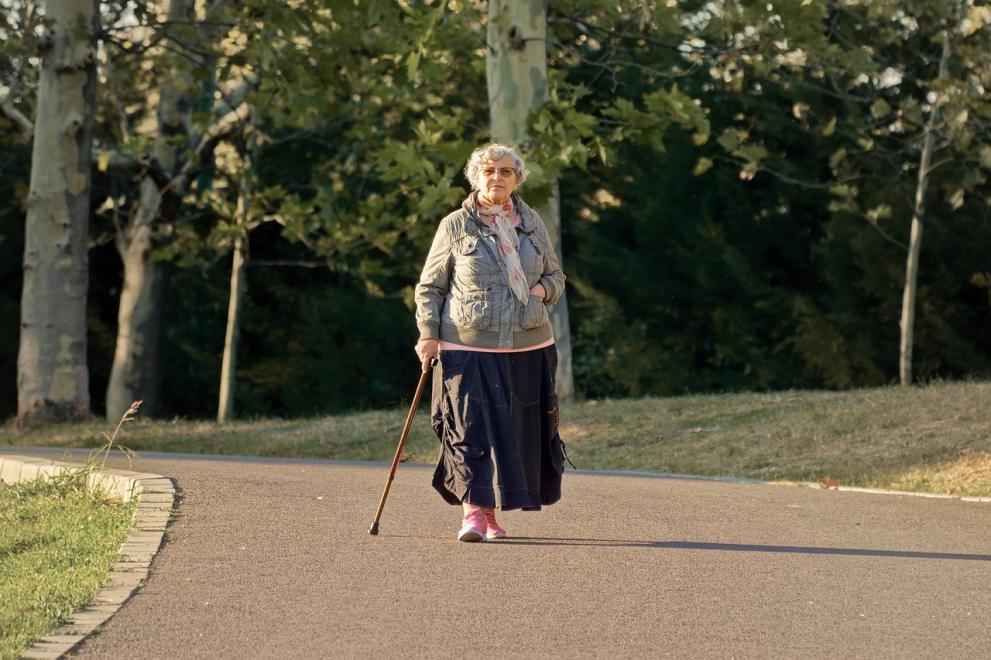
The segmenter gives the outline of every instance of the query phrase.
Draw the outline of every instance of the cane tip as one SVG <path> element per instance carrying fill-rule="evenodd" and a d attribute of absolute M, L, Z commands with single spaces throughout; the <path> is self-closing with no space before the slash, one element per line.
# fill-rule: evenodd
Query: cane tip
<path fill-rule="evenodd" d="M 379 526 L 379 522 L 373 522 L 369 529 L 369 534 L 375 536 L 373 535 L 378 535 Z"/>

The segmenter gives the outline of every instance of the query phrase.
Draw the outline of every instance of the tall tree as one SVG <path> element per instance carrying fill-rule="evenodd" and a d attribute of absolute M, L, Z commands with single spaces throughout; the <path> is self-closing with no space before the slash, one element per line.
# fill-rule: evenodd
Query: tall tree
<path fill-rule="evenodd" d="M 118 311 L 117 341 L 106 394 L 106 415 L 108 420 L 118 419 L 134 400 L 143 400 L 146 413 L 153 416 L 159 412 L 161 389 L 161 359 L 167 279 L 167 265 L 153 258 L 153 234 L 158 223 L 169 221 L 177 205 L 176 191 L 161 188 L 150 173 L 141 179 L 138 207 L 128 222 L 117 230 L 116 245 L 122 261 L 124 275 Z M 197 88 L 194 84 L 189 66 L 174 55 L 162 57 L 163 74 L 158 88 L 157 129 L 154 136 L 153 157 L 164 172 L 173 172 L 180 162 L 190 137 L 190 118 Z M 195 18 L 193 0 L 169 0 L 167 11 L 167 25 L 162 35 L 167 44 L 180 30 L 188 31 Z"/>
<path fill-rule="evenodd" d="M 913 380 L 912 358 L 914 343 L 914 331 L 918 282 L 919 260 L 921 248 L 926 198 L 929 185 L 940 104 L 932 103 L 928 118 L 923 131 L 910 229 L 909 243 L 906 260 L 901 319 L 900 324 L 899 376 L 901 385 L 911 385 Z M 950 36 L 949 31 L 944 29 L 942 35 L 942 46 L 936 81 L 936 87 L 946 80 L 951 50 Z"/>
<path fill-rule="evenodd" d="M 530 147 L 531 136 L 528 129 L 530 115 L 543 106 L 548 97 L 547 52 L 547 0 L 490 0 L 487 33 L 487 79 L 491 134 L 494 140 Z M 571 340 L 567 297 L 565 293 L 553 308 L 550 315 L 558 354 L 557 393 L 562 400 L 570 400 L 574 394 Z M 551 193 L 537 208 L 545 222 L 559 257 L 563 260 L 561 237 L 560 192 L 556 178 L 545 182 Z"/>
<path fill-rule="evenodd" d="M 134 400 L 142 399 L 149 414 L 156 414 L 160 409 L 162 344 L 165 322 L 165 306 L 169 263 L 156 257 L 156 250 L 161 247 L 155 236 L 175 229 L 183 199 L 195 181 L 194 175 L 209 164 L 214 148 L 223 137 L 237 128 L 246 117 L 247 107 L 242 101 L 251 84 L 245 83 L 215 103 L 213 112 L 200 112 L 196 122 L 193 115 L 204 99 L 213 95 L 204 90 L 203 79 L 212 77 L 217 54 L 211 48 L 220 9 L 202 19 L 196 15 L 196 3 L 191 0 L 169 0 L 165 17 L 148 43 L 158 43 L 157 104 L 154 108 L 154 129 L 150 136 L 151 149 L 146 158 L 149 165 L 141 178 L 137 208 L 117 230 L 117 246 L 123 265 L 123 281 L 118 312 L 117 341 L 106 394 L 106 415 L 109 420 L 117 419 Z M 132 137 L 125 131 L 120 140 L 125 143 Z M 212 3 L 210 9 L 222 4 Z"/>
<path fill-rule="evenodd" d="M 257 145 L 255 121 L 246 137 L 247 143 L 246 152 L 240 168 L 240 179 L 231 227 L 233 233 L 232 258 L 229 301 L 221 369 L 220 388 L 218 399 L 217 422 L 223 424 L 233 418 L 237 361 L 241 322 L 247 285 L 247 268 L 249 256 L 249 231 L 252 225 L 252 197 L 254 181 L 257 177 L 254 166 L 257 160 Z"/>
<path fill-rule="evenodd" d="M 47 26 L 40 38 L 41 66 L 33 134 L 32 162 L 25 231 L 24 274 L 21 304 L 21 333 L 18 357 L 18 418 L 49 416 L 59 418 L 88 415 L 90 406 L 87 360 L 87 336 L 86 317 L 92 138 L 96 89 L 96 51 L 100 20 L 97 0 L 66 0 L 45 3 Z"/>
<path fill-rule="evenodd" d="M 757 77 L 765 85 L 777 87 L 790 94 L 812 89 L 833 100 L 817 113 L 801 101 L 792 110 L 808 131 L 828 137 L 833 146 L 827 159 L 833 180 L 818 182 L 818 187 L 829 186 L 834 198 L 831 211 L 867 220 L 863 225 L 905 251 L 899 320 L 898 372 L 901 384 L 912 383 L 922 231 L 928 220 L 952 216 L 985 181 L 991 166 L 991 133 L 988 74 L 991 58 L 986 37 L 991 11 L 968 0 L 934 3 L 917 0 L 812 0 L 797 5 L 726 2 L 708 16 L 723 32 L 724 42 L 738 46 L 733 57 L 726 58 L 712 71 L 741 88 Z M 741 176 L 751 179 L 761 171 L 780 176 L 788 170 L 787 156 L 764 148 L 759 117 L 747 117 L 736 127 L 728 128 L 718 142 L 742 165 Z M 931 193 L 937 169 L 945 180 L 945 204 L 941 207 Z M 803 173 L 791 172 L 790 180 L 802 183 Z M 939 327 L 937 319 L 922 319 L 927 325 Z"/>

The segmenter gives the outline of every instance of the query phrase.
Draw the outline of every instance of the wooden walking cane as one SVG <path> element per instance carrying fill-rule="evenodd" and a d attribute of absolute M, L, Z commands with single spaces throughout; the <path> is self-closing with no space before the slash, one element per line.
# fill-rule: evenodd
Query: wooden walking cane
<path fill-rule="evenodd" d="M 429 362 L 427 368 L 423 370 L 403 429 L 399 443 L 394 456 L 386 484 L 373 522 L 369 529 L 369 534 L 378 536 L 379 522 L 402 452 L 407 440 L 408 434 L 431 368 L 437 364 L 437 357 L 432 357 Z"/>

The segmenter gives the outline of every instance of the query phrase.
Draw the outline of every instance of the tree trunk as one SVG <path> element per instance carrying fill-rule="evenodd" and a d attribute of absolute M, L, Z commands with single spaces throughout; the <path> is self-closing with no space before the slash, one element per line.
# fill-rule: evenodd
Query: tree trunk
<path fill-rule="evenodd" d="M 246 286 L 246 268 L 248 257 L 248 238 L 246 232 L 236 237 L 233 252 L 229 306 L 222 365 L 217 421 L 222 424 L 228 421 L 234 415 L 234 400 L 235 380 L 241 312 Z M 243 191 L 239 196 L 239 206 L 242 205 L 245 194 Z"/>
<path fill-rule="evenodd" d="M 141 184 L 139 207 L 130 224 L 118 238 L 117 245 L 123 264 L 124 279 L 119 303 L 117 339 L 111 372 L 106 394 L 106 418 L 110 421 L 117 421 L 135 400 L 142 400 L 149 408 L 146 412 L 150 416 L 159 411 L 161 345 L 163 337 L 164 300 L 167 287 L 165 264 L 154 262 L 151 257 L 153 228 L 158 216 L 158 201 L 160 193 L 155 183 L 146 178 Z"/>
<path fill-rule="evenodd" d="M 550 318 L 559 359 L 556 375 L 556 393 L 561 401 L 570 401 L 574 395 L 574 387 L 572 365 L 572 350 L 569 323 L 569 313 L 567 299 L 567 289 L 550 310 Z M 560 228 L 560 196 L 558 183 L 556 179 L 552 184 L 552 195 L 538 210 L 544 220 L 563 268 L 563 253 Z"/>
<path fill-rule="evenodd" d="M 124 281 L 119 305 L 117 340 L 106 397 L 106 418 L 115 422 L 135 399 L 144 401 L 143 412 L 152 416 L 161 410 L 160 392 L 165 314 L 165 292 L 167 288 L 167 266 L 152 259 L 154 227 L 159 224 L 173 221 L 182 190 L 161 191 L 149 176 L 142 181 L 139 208 L 118 239 L 117 244 L 124 268 Z M 176 143 L 176 136 L 188 136 L 191 110 L 198 89 L 186 65 L 165 68 L 159 88 L 159 104 L 154 155 L 165 171 L 175 175 L 185 146 Z M 168 18 L 179 26 L 195 19 L 194 0 L 170 0 Z"/>
<path fill-rule="evenodd" d="M 251 226 L 251 200 L 254 177 L 253 165 L 256 161 L 256 148 L 257 144 L 255 130 L 248 130 L 246 142 L 245 158 L 235 213 L 235 222 L 239 231 L 234 241 L 228 316 L 223 355 L 217 421 L 222 424 L 228 421 L 234 415 L 234 395 L 236 379 L 237 350 L 239 342 L 241 314 L 246 286 L 246 269 L 249 253 L 248 233 Z M 252 110 L 250 114 L 250 126 L 255 127 L 255 114 Z"/>
<path fill-rule="evenodd" d="M 234 415 L 234 397 L 237 356 L 241 313 L 246 286 L 246 267 L 249 253 L 248 238 L 251 186 L 251 166 L 253 159 L 249 156 L 238 197 L 236 213 L 236 221 L 240 229 L 234 243 L 228 315 L 223 355 L 217 421 L 222 424 L 228 421 Z M 253 137 L 249 137 L 248 153 L 253 150 L 254 142 Z"/>
<path fill-rule="evenodd" d="M 490 0 L 487 34 L 487 79 L 492 139 L 523 145 L 528 141 L 527 120 L 530 112 L 540 107 L 547 98 L 546 30 L 546 0 Z M 570 332 L 569 328 L 567 299 L 564 295 L 551 310 L 551 318 L 559 359 L 557 375 L 557 392 L 560 400 L 570 400 L 574 394 Z M 537 209 L 547 226 L 563 266 L 561 250 L 559 188 L 556 180 L 549 182 L 552 192 L 550 198 Z"/>
<path fill-rule="evenodd" d="M 98 3 L 94 0 L 66 0 L 46 3 L 45 14 L 51 23 L 42 40 L 43 50 L 35 124 L 25 234 L 18 371 L 18 419 L 37 416 L 60 418 L 88 416 L 90 404 L 87 361 L 88 224 L 90 209 L 91 157 L 96 85 L 96 41 L 99 30 Z"/>
<path fill-rule="evenodd" d="M 913 383 L 913 361 L 914 329 L 919 259 L 924 223 L 925 198 L 927 190 L 934 142 L 934 129 L 937 117 L 938 109 L 934 102 L 927 122 L 920 159 L 910 236 L 909 248 L 906 263 L 900 330 L 899 376 L 901 385 L 907 386 Z M 942 52 L 939 67 L 939 78 L 943 79 L 947 75 L 950 52 L 950 41 L 948 32 L 944 32 Z"/>

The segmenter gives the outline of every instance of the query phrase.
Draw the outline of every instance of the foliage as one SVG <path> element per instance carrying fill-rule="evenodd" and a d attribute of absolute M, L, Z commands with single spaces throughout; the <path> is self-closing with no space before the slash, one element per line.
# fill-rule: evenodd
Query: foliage
<path fill-rule="evenodd" d="M 982 302 L 974 309 L 974 283 L 984 282 L 975 260 L 950 275 L 961 264 L 929 256 L 966 252 L 975 235 L 986 236 L 983 199 L 973 205 L 961 184 L 982 182 L 977 145 L 989 135 L 980 116 L 987 112 L 985 51 L 973 51 L 967 40 L 983 34 L 987 11 L 971 9 L 970 23 L 954 24 L 944 8 L 923 4 L 879 14 L 873 4 L 808 2 L 767 5 L 743 3 L 708 4 L 683 19 L 693 26 L 679 46 L 684 61 L 672 65 L 664 57 L 664 30 L 618 33 L 661 48 L 638 56 L 634 70 L 679 75 L 687 65 L 696 67 L 680 86 L 701 101 L 714 142 L 697 130 L 695 167 L 669 150 L 667 137 L 650 141 L 659 161 L 649 174 L 626 156 L 619 160 L 642 191 L 644 180 L 663 182 L 654 195 L 674 201 L 669 208 L 643 210 L 625 186 L 612 180 L 575 177 L 584 200 L 573 200 L 572 212 L 596 219 L 592 226 L 579 226 L 578 251 L 589 255 L 586 279 L 615 290 L 623 274 L 608 271 L 607 249 L 646 245 L 634 229 L 631 243 L 608 231 L 609 221 L 638 225 L 644 211 L 655 225 L 684 208 L 693 209 L 666 238 L 677 241 L 683 224 L 712 225 L 703 243 L 714 254 L 717 277 L 705 278 L 701 254 L 676 255 L 663 242 L 616 258 L 627 273 L 644 270 L 642 254 L 662 255 L 663 270 L 638 280 L 650 282 L 650 301 L 640 301 L 637 288 L 619 286 L 616 321 L 627 324 L 608 340 L 596 329 L 582 341 L 620 353 L 629 328 L 667 322 L 657 303 L 691 289 L 695 316 L 714 316 L 696 327 L 684 318 L 671 322 L 680 340 L 665 347 L 657 331 L 647 344 L 661 357 L 630 361 L 622 377 L 628 382 L 681 354 L 666 366 L 690 379 L 689 388 L 768 387 L 821 384 L 833 387 L 883 383 L 893 374 L 904 251 L 912 208 L 922 121 L 904 119 L 929 102 L 943 105 L 939 120 L 940 148 L 953 151 L 961 143 L 977 149 L 944 158 L 933 175 L 932 188 L 946 191 L 956 235 L 941 220 L 947 206 L 926 216 L 936 229 L 923 255 L 922 307 L 916 335 L 918 371 L 923 376 L 984 372 L 988 367 L 987 343 L 963 329 L 989 313 Z M 936 81 L 940 29 L 958 28 L 956 77 L 951 83 Z M 711 218 L 684 195 L 712 200 L 733 198 L 733 207 L 720 208 Z M 585 390 L 608 392 L 615 375 L 595 371 L 586 378 Z M 788 218 L 779 248 L 764 230 L 777 217 Z M 682 176 L 688 169 L 711 185 L 707 191 L 695 189 Z M 678 285 L 664 286 L 672 271 L 694 273 Z M 601 199 L 618 200 L 620 207 L 600 214 Z M 652 378 L 655 391 L 670 392 L 663 378 Z M 601 232 L 610 238 L 599 246 L 586 238 Z M 636 95 L 637 79 L 618 80 Z M 884 102 L 901 109 L 893 122 Z M 734 174 L 749 185 L 740 188 L 726 176 Z M 737 315 L 727 293 L 742 302 Z M 971 357 L 969 366 L 956 361 L 955 355 Z M 664 159 L 674 159 L 677 167 L 665 169 Z"/>
<path fill-rule="evenodd" d="M 577 389 L 589 397 L 800 387 L 846 388 L 889 383 L 896 373 L 898 311 L 922 130 L 935 107 L 939 153 L 931 179 L 916 336 L 916 374 L 925 378 L 991 373 L 991 275 L 983 249 L 991 238 L 984 187 L 990 165 L 987 40 L 991 15 L 978 3 L 875 2 L 673 3 L 560 0 L 549 4 L 549 99 L 530 119 L 528 201 L 540 202 L 552 177 L 561 183 L 565 271 L 569 274 Z M 187 114 L 192 136 L 215 124 L 217 102 L 252 80 L 246 99 L 254 110 L 249 272 L 238 381 L 239 415 L 300 415 L 391 404 L 404 398 L 415 370 L 411 291 L 436 224 L 467 192 L 460 171 L 470 149 L 487 138 L 484 3 L 467 0 L 208 3 L 198 25 L 170 24 L 151 4 L 104 3 L 105 55 L 96 134 L 99 148 L 152 157 L 155 98 L 165 70 L 187 74 L 198 102 Z M 213 415 L 228 294 L 230 245 L 239 228 L 232 214 L 245 167 L 249 130 L 238 123 L 183 192 L 172 220 L 159 226 L 155 256 L 172 264 L 166 343 L 166 411 L 181 416 Z M 90 362 L 94 408 L 98 411 L 114 346 L 121 265 L 113 247 L 116 226 L 136 208 L 141 168 L 96 165 L 90 283 Z M 19 261 L 29 146 L 14 124 L 0 115 L 0 269 L 0 340 L 0 413 L 13 413 Z M 31 35 L 18 20 L 29 4 L 6 0 L 0 74 L 18 79 L 14 105 L 32 115 Z M 953 48 L 949 76 L 939 81 L 938 62 L 945 32 Z M 199 158 L 184 140 L 184 161 Z"/>
<path fill-rule="evenodd" d="M 415 379 L 419 367 L 411 351 L 415 327 L 407 309 L 398 298 L 367 297 L 340 276 L 319 268 L 279 268 L 258 264 L 294 258 L 289 246 L 264 237 L 276 233 L 274 227 L 262 228 L 254 240 L 254 265 L 249 268 L 248 306 L 242 327 L 238 390 L 239 407 L 249 416 L 262 414 L 291 415 L 325 413 L 360 407 L 388 405 L 406 394 L 410 376 Z M 171 360 L 166 364 L 166 382 L 184 383 L 185 387 L 169 389 L 169 406 L 193 417 L 210 416 L 216 411 L 212 393 L 217 391 L 226 306 L 226 295 L 223 262 L 205 271 L 178 273 L 173 283 L 171 303 L 177 307 L 190 306 L 202 313 L 174 317 L 167 340 Z M 361 332 L 355 332 L 355 321 L 360 320 Z"/>

